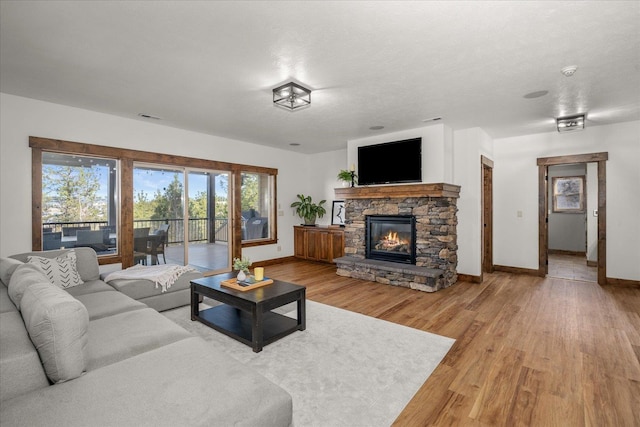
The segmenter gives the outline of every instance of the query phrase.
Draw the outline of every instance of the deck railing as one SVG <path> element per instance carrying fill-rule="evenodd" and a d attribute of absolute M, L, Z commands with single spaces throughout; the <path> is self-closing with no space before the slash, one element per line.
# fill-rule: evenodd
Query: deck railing
<path fill-rule="evenodd" d="M 213 223 L 213 232 L 210 236 L 209 229 L 210 222 L 208 218 L 190 218 L 188 221 L 188 229 L 189 243 L 201 242 L 205 243 L 220 242 L 228 242 L 228 218 L 214 218 Z M 142 220 L 134 220 L 134 228 L 150 228 L 150 233 L 164 224 L 169 224 L 168 237 L 167 244 L 184 243 L 184 221 L 181 219 L 146 219 Z M 43 223 L 43 232 L 62 232 L 63 228 L 68 229 L 79 228 L 97 230 L 109 225 L 107 221 L 80 221 L 76 222 L 53 222 Z"/>

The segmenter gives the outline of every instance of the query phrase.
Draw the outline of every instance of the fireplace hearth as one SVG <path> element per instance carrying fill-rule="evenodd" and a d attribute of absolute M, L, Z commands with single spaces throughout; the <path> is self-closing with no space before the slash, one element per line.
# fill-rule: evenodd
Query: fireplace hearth
<path fill-rule="evenodd" d="M 366 258 L 378 260 L 416 265 L 416 237 L 415 216 L 411 215 L 366 215 L 366 236 L 365 240 L 366 250 Z"/>

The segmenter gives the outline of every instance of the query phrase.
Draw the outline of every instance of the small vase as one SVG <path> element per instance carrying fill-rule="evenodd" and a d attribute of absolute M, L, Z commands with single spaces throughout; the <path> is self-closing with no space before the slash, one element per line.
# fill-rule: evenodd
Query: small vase
<path fill-rule="evenodd" d="M 239 281 L 243 281 L 247 279 L 245 272 L 242 270 L 240 270 L 237 275 L 237 280 Z"/>

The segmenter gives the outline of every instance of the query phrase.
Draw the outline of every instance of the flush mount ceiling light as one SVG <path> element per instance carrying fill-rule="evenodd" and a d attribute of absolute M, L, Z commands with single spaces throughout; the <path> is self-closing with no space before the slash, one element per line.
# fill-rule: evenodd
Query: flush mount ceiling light
<path fill-rule="evenodd" d="M 564 76 L 569 77 L 573 76 L 577 70 L 577 66 L 573 65 L 569 65 L 571 66 L 567 66 L 561 69 L 561 72 Z"/>
<path fill-rule="evenodd" d="M 273 103 L 278 106 L 285 108 L 291 111 L 310 105 L 310 100 L 311 90 L 293 82 L 290 82 L 273 89 Z"/>
<path fill-rule="evenodd" d="M 580 115 L 558 118 L 556 119 L 558 132 L 566 132 L 580 130 L 584 130 L 585 114 L 580 114 Z"/>

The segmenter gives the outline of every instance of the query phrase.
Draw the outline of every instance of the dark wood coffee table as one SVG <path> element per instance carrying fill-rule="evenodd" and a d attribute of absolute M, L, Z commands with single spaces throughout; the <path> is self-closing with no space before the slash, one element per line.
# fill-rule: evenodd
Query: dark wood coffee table
<path fill-rule="evenodd" d="M 202 278 L 191 281 L 191 320 L 196 320 L 243 343 L 252 347 L 254 352 L 260 352 L 264 346 L 273 342 L 297 330 L 303 331 L 306 327 L 305 302 L 306 298 L 306 287 L 277 280 L 272 284 L 247 291 L 239 291 L 221 285 L 221 281 L 233 278 L 236 274 L 226 273 Z M 271 311 L 293 301 L 297 302 L 297 320 Z M 203 295 L 223 304 L 200 311 L 199 302 Z"/>

